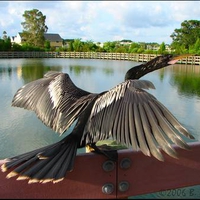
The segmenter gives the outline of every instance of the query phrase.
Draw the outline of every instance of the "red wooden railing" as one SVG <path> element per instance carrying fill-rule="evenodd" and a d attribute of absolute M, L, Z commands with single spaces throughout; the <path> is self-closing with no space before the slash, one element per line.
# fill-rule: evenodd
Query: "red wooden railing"
<path fill-rule="evenodd" d="M 123 198 L 143 194 L 147 194 L 160 191 L 164 191 L 170 189 L 180 188 L 190 186 L 200 185 L 200 142 L 189 143 L 192 149 L 188 151 L 178 148 L 176 145 L 175 148 L 179 154 L 179 159 L 172 158 L 165 154 L 165 161 L 161 162 L 152 157 L 144 156 L 141 152 L 137 152 L 128 150 L 118 150 L 118 162 L 114 163 L 108 160 L 103 156 L 92 153 L 85 153 L 77 155 L 75 162 L 75 166 L 73 171 L 67 174 L 66 179 L 56 184 L 48 183 L 43 184 L 39 183 L 28 184 L 28 181 L 24 180 L 16 181 L 15 177 L 8 179 L 6 177 L 6 173 L 0 172 L 0 198 L 7 198 L 29 199 L 27 198 L 42 199 L 64 198 L 67 199 L 73 198 L 80 199 L 89 198 L 93 199 L 98 198 L 104 199 L 109 198 Z M 1 164 L 4 162 L 2 159 Z"/>

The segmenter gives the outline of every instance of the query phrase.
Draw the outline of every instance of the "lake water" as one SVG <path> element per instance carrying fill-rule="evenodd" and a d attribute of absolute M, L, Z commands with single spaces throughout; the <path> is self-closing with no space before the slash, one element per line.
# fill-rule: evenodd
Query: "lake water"
<path fill-rule="evenodd" d="M 103 60 L 83 59 L 49 59 L 0 59 L 0 117 L 0 159 L 13 156 L 22 153 L 56 142 L 71 132 L 71 128 L 61 137 L 49 128 L 44 125 L 36 116 L 34 112 L 15 107 L 11 107 L 11 102 L 14 95 L 18 89 L 27 83 L 42 77 L 47 71 L 52 70 L 61 71 L 69 74 L 74 83 L 79 87 L 90 92 L 100 92 L 108 90 L 124 80 L 124 75 L 128 69 L 141 63 L 130 61 Z M 157 97 L 177 118 L 194 136 L 196 140 L 200 140 L 200 125 L 199 121 L 200 117 L 200 66 L 184 65 L 174 65 L 150 73 L 141 78 L 152 81 L 157 89 L 148 91 Z M 167 198 L 166 195 L 155 193 L 157 194 L 143 195 L 136 198 Z M 199 190 L 200 187 L 194 186 L 195 190 Z M 78 151 L 83 152 L 84 148 Z M 187 187 L 188 191 L 192 187 Z M 186 195 L 185 198 L 191 198 Z M 179 198 L 176 195 L 174 198 Z"/>

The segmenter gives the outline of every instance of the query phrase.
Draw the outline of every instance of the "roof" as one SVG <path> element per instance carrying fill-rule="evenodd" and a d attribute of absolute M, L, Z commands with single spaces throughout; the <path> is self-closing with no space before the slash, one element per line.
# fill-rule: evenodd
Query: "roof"
<path fill-rule="evenodd" d="M 51 42 L 55 42 L 56 41 L 60 42 L 61 41 L 62 43 L 63 40 L 60 36 L 59 34 L 49 33 L 44 33 L 45 40 L 49 40 Z M 19 32 L 19 34 L 22 38 L 22 32 Z"/>
<path fill-rule="evenodd" d="M 57 41 L 60 42 L 58 41 L 63 41 L 63 40 L 60 36 L 59 34 L 45 33 L 44 34 L 45 39 L 51 41 L 49 42 Z"/>
<path fill-rule="evenodd" d="M 133 41 L 126 39 L 124 39 L 119 42 L 131 42 Z"/>

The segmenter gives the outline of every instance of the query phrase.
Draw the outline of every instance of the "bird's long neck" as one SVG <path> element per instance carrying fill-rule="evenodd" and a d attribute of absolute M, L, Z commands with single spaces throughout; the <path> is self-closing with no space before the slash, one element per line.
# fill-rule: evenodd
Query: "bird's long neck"
<path fill-rule="evenodd" d="M 158 69 L 160 69 L 169 65 L 168 62 L 171 60 L 172 56 L 173 55 L 167 55 L 163 56 L 159 56 L 149 61 L 138 66 L 136 66 L 128 70 L 125 76 L 125 80 L 132 79 L 138 79 L 147 74 Z"/>

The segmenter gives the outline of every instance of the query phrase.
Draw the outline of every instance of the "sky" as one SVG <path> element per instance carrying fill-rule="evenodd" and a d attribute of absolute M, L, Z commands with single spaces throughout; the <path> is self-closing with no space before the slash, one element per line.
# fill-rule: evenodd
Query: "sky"
<path fill-rule="evenodd" d="M 181 28 L 181 23 L 185 20 L 200 20 L 200 1 L 0 1 L 0 37 L 2 38 L 3 31 L 6 31 L 8 36 L 16 36 L 19 31 L 20 33 L 23 29 L 21 22 L 25 21 L 23 15 L 26 10 L 39 9 L 46 18 L 45 24 L 47 25 L 48 29 L 47 33 L 58 33 L 64 39 L 81 39 L 82 41 L 105 42 L 110 41 L 131 40 L 134 42 L 142 42 L 151 43 L 155 42 L 160 44 L 163 42 L 166 44 L 170 44 L 172 40 L 170 36 L 176 28 Z"/>

